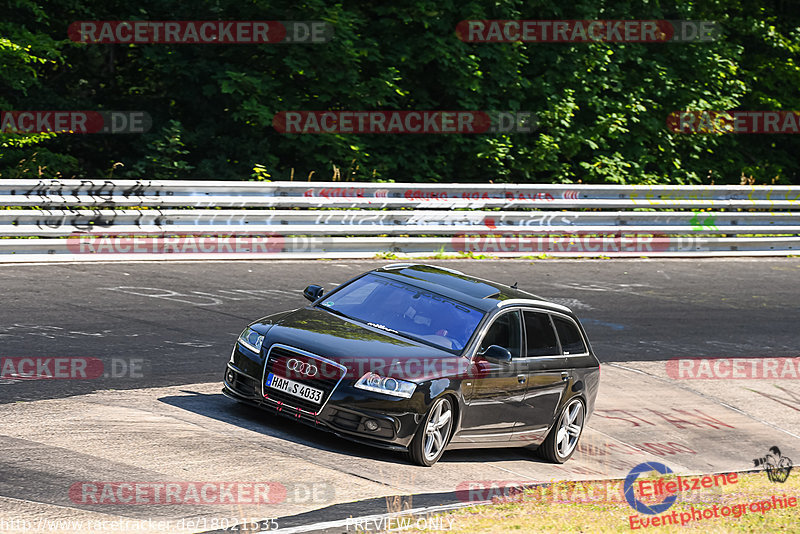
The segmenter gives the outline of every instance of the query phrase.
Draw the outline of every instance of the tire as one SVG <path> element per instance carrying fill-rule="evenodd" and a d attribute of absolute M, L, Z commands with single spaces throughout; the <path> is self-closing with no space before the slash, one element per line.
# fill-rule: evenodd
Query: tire
<path fill-rule="evenodd" d="M 435 464 L 441 457 L 450 439 L 453 426 L 454 410 L 452 403 L 446 396 L 435 401 L 425 416 L 417 431 L 409 447 L 409 458 L 414 463 L 421 466 L 429 467 Z"/>
<path fill-rule="evenodd" d="M 580 398 L 574 398 L 563 409 L 556 423 L 551 429 L 549 433 L 536 452 L 542 458 L 552 463 L 562 464 L 568 460 L 574 453 L 583 430 L 585 421 L 585 406 Z"/>

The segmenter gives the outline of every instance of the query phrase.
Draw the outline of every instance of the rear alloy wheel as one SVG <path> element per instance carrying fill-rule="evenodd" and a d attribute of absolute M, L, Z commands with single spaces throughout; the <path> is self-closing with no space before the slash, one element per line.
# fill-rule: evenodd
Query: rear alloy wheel
<path fill-rule="evenodd" d="M 584 426 L 585 414 L 585 408 L 583 402 L 576 397 L 563 409 L 559 418 L 544 441 L 537 450 L 538 455 L 551 462 L 560 464 L 566 462 L 575 451 Z"/>
<path fill-rule="evenodd" d="M 448 398 L 442 397 L 435 402 L 426 415 L 409 447 L 409 454 L 412 461 L 419 465 L 429 467 L 436 463 L 442 455 L 449 441 L 452 427 L 454 414 L 452 404 Z"/>

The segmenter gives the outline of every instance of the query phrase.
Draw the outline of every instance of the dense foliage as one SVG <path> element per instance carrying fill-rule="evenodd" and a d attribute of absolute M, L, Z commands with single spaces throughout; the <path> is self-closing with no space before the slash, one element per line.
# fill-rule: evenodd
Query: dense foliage
<path fill-rule="evenodd" d="M 800 110 L 800 10 L 789 0 L 733 0 L 683 1 L 613 0 L 566 2 L 547 0 L 352 2 L 236 0 L 141 0 L 7 0 L 0 27 L 0 110 L 147 110 L 154 122 L 148 134 L 26 135 L 0 133 L 0 178 L 69 177 L 248 179 L 252 176 L 275 179 L 342 179 L 395 181 L 657 183 L 738 183 L 744 174 L 759 183 L 800 183 L 797 134 L 694 135 L 670 132 L 665 118 L 675 110 Z M 536 132 L 499 135 L 280 134 L 272 128 L 272 117 L 281 110 L 531 110 L 540 119 Z M 334 38 L 325 44 L 142 44 L 84 44 L 67 39 L 68 24 L 80 20 L 219 20 L 325 20 L 335 28 Z M 716 42 L 627 44 L 613 43 L 466 43 L 456 37 L 455 26 L 464 19 L 681 19 L 718 21 L 725 35 Z"/>

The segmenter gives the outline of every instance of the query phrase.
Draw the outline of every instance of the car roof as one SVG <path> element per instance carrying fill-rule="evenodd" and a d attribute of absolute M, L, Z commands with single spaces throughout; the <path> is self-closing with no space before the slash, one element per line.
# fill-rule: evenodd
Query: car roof
<path fill-rule="evenodd" d="M 506 304 L 519 303 L 523 300 L 536 305 L 572 315 L 572 311 L 567 307 L 554 303 L 534 294 L 502 284 L 468 275 L 452 269 L 431 265 L 407 263 L 400 263 L 385 266 L 371 271 L 386 277 L 409 283 L 416 286 L 462 302 L 482 311 L 487 312 Z"/>

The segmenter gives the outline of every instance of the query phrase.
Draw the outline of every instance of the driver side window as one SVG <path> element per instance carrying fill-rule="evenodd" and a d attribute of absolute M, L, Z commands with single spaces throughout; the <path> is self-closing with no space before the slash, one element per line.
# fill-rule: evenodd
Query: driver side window
<path fill-rule="evenodd" d="M 513 358 L 517 358 L 520 356 L 521 338 L 520 315 L 520 311 L 513 311 L 503 314 L 496 318 L 492 324 L 484 337 L 478 352 L 483 352 L 491 345 L 497 345 L 509 350 Z"/>

